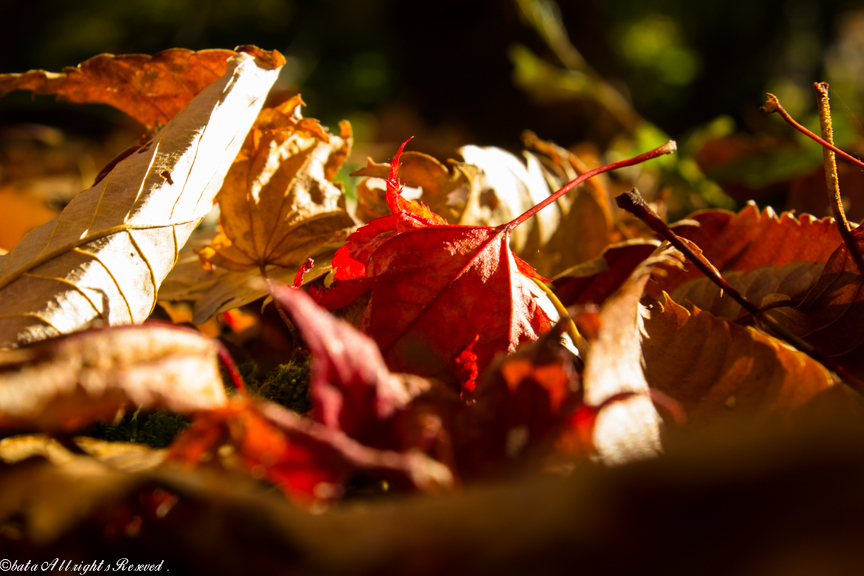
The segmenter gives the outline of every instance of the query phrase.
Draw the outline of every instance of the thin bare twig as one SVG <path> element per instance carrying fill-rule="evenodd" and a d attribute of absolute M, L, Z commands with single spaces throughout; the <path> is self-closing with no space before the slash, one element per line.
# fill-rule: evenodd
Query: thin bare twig
<path fill-rule="evenodd" d="M 864 260 L 853 235 L 845 214 L 840 192 L 835 155 L 835 151 L 823 146 L 824 168 L 829 201 L 841 237 L 860 272 L 864 277 Z M 828 93 L 829 85 L 824 83 L 814 83 L 814 88 L 817 94 L 821 130 L 823 139 L 833 145 L 833 132 Z"/>
<path fill-rule="evenodd" d="M 857 158 L 834 146 L 795 121 L 782 106 L 776 96 L 767 92 L 768 101 L 760 108 L 767 113 L 777 113 L 791 126 L 801 133 L 833 151 L 850 162 L 864 168 L 864 162 Z"/>

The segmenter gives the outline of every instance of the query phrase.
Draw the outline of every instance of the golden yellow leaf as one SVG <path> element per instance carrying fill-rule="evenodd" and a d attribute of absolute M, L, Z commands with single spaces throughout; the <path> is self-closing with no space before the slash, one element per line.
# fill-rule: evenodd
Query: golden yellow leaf
<path fill-rule="evenodd" d="M 245 53 L 232 57 L 225 75 L 205 89 L 145 145 L 119 163 L 92 188 L 79 194 L 56 219 L 32 231 L 0 260 L 0 346 L 13 346 L 81 329 L 98 318 L 110 325 L 141 322 L 152 312 L 158 287 L 175 263 L 181 247 L 202 217 L 206 215 L 227 171 L 279 71 Z"/>
<path fill-rule="evenodd" d="M 340 136 L 328 135 L 317 121 L 300 117 L 301 98 L 296 96 L 278 107 L 262 111 L 226 177 L 218 196 L 220 208 L 220 234 L 200 252 L 202 263 L 241 272 L 273 265 L 295 269 L 320 251 L 341 246 L 354 223 L 345 210 L 344 198 L 341 186 L 330 181 L 349 152 L 352 140 L 349 124 L 342 123 Z"/>
<path fill-rule="evenodd" d="M 250 269 L 244 272 L 237 272 L 219 267 L 213 267 L 209 270 L 204 269 L 200 262 L 198 252 L 209 244 L 216 235 L 215 231 L 195 232 L 182 250 L 177 263 L 160 287 L 158 294 L 159 302 L 185 301 L 192 303 L 192 322 L 199 326 L 219 313 L 239 307 L 258 299 L 267 294 L 266 285 L 262 287 L 260 282 L 254 282 L 255 278 L 260 280 L 260 269 Z M 332 268 L 330 262 L 336 251 L 332 250 L 315 253 L 315 267 L 304 275 L 304 285 L 328 273 Z M 300 266 L 285 268 L 269 265 L 264 271 L 271 280 L 292 285 Z"/>
<path fill-rule="evenodd" d="M 153 448 L 146 445 L 123 442 L 112 442 L 81 436 L 71 440 L 77 448 L 112 468 L 130 472 L 135 472 L 152 469 L 164 461 L 166 450 Z M 7 437 L 0 440 L 0 460 L 8 464 L 13 464 L 34 457 L 41 457 L 58 466 L 69 463 L 79 457 L 58 441 L 47 434 L 34 434 Z"/>

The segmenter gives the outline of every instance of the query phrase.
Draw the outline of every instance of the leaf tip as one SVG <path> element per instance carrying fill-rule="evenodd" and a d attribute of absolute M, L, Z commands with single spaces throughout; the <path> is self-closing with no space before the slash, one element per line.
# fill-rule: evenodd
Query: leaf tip
<path fill-rule="evenodd" d="M 778 98 L 774 94 L 766 93 L 767 101 L 761 108 L 762 112 L 770 113 L 779 112 L 781 108 Z"/>
<path fill-rule="evenodd" d="M 267 51 L 253 45 L 242 45 L 235 48 L 235 51 L 249 54 L 257 59 L 266 66 L 273 69 L 279 68 L 287 62 L 285 58 L 278 50 Z"/>
<path fill-rule="evenodd" d="M 402 211 L 397 199 L 397 196 L 401 194 L 403 188 L 401 183 L 398 178 L 398 173 L 401 166 L 400 159 L 405 147 L 409 141 L 413 139 L 413 135 L 403 142 L 390 164 L 389 176 L 386 183 L 387 191 L 387 201 L 392 213 L 396 214 Z"/>
<path fill-rule="evenodd" d="M 299 288 L 303 285 L 304 275 L 312 269 L 314 265 L 314 261 L 312 258 L 308 258 L 304 264 L 300 267 L 298 271 L 293 284 L 293 288 Z"/>

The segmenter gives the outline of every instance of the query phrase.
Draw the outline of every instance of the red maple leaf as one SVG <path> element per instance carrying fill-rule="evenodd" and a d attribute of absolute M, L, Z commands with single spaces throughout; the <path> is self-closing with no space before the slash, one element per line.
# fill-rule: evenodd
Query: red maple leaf
<path fill-rule="evenodd" d="M 423 205 L 403 199 L 398 178 L 399 162 L 404 143 L 391 164 L 386 196 L 391 215 L 374 220 L 354 233 L 333 260 L 336 281 L 330 290 L 316 295 L 321 305 L 331 310 L 342 308 L 370 290 L 371 296 L 360 328 L 375 340 L 390 370 L 454 380 L 455 360 L 480 335 L 473 347 L 478 369 L 481 373 L 497 353 L 514 350 L 520 343 L 535 340 L 551 328 L 551 322 L 530 291 L 529 284 L 535 280 L 545 281 L 529 265 L 514 255 L 509 247 L 510 235 L 517 226 L 588 178 L 616 168 L 633 165 L 675 151 L 674 141 L 631 159 L 604 166 L 583 174 L 511 222 L 495 227 L 452 225 Z"/>

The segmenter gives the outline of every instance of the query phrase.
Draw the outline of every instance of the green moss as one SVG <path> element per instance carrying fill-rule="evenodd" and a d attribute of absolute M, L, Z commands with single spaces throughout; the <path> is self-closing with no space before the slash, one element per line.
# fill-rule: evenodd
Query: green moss
<path fill-rule="evenodd" d="M 243 363 L 239 369 L 250 391 L 258 396 L 278 403 L 298 413 L 305 413 L 311 409 L 311 401 L 309 395 L 309 357 L 304 355 L 296 357 L 286 364 L 280 365 L 270 373 L 263 377 L 259 375 L 258 367 L 251 363 Z"/>
<path fill-rule="evenodd" d="M 237 367 L 250 393 L 278 403 L 298 413 L 308 412 L 311 408 L 308 383 L 309 377 L 309 356 L 299 355 L 288 363 L 280 365 L 266 375 L 262 375 L 260 368 L 255 362 L 245 362 Z M 144 444 L 154 447 L 164 447 L 169 445 L 179 433 L 189 426 L 190 420 L 181 416 L 170 414 L 162 410 L 151 413 L 138 411 L 126 414 L 121 420 L 112 424 L 96 423 L 88 436 L 103 440 L 129 442 Z M 223 374 L 227 382 L 227 374 Z"/>
<path fill-rule="evenodd" d="M 189 426 L 190 420 L 181 416 L 170 414 L 161 410 L 151 413 L 143 413 L 139 410 L 133 413 L 125 415 L 119 422 L 112 424 L 96 423 L 89 435 L 94 438 L 112 441 L 130 442 L 144 444 L 159 448 L 168 446 L 179 433 Z"/>

